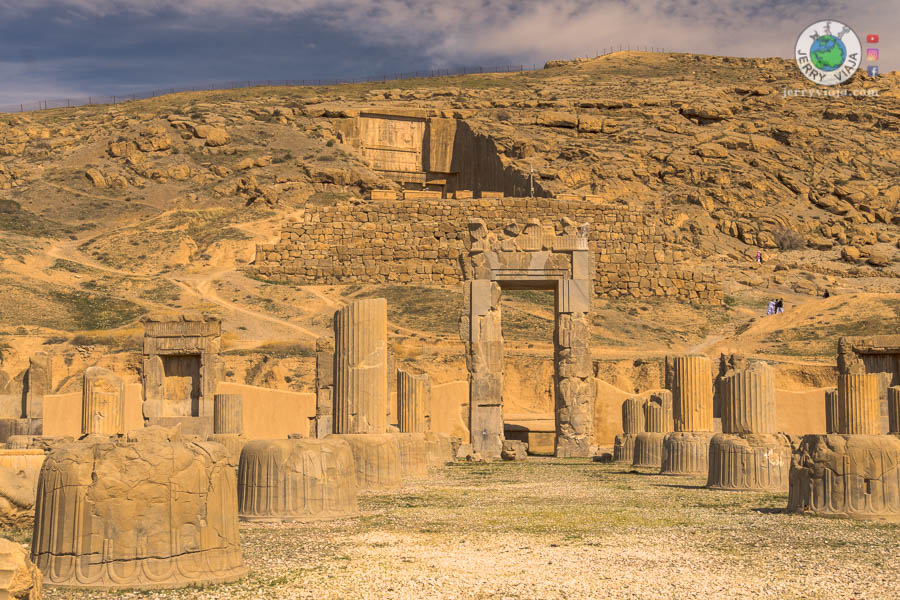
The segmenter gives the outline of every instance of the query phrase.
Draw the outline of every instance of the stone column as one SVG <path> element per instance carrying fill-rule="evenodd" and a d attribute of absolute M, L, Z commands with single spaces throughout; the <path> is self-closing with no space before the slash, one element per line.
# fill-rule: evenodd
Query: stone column
<path fill-rule="evenodd" d="M 896 386 L 888 388 L 889 427 L 889 433 L 896 435 L 900 435 L 900 386 Z"/>
<path fill-rule="evenodd" d="M 838 425 L 839 420 L 838 405 L 838 396 L 836 388 L 832 388 L 825 391 L 825 405 L 826 427 L 826 434 L 838 433 L 839 426 Z"/>
<path fill-rule="evenodd" d="M 622 405 L 622 422 L 624 434 L 616 435 L 613 452 L 613 460 L 632 463 L 634 456 L 635 437 L 645 431 L 644 407 L 646 400 L 642 397 L 633 397 L 625 400 Z"/>
<path fill-rule="evenodd" d="M 333 432 L 333 425 L 332 421 L 333 413 L 334 353 L 334 343 L 332 338 L 317 338 L 316 347 L 316 408 L 315 431 L 311 433 L 313 437 L 323 438 Z"/>
<path fill-rule="evenodd" d="M 353 302 L 334 313 L 334 329 L 335 337 L 333 431 L 340 434 L 361 433 L 386 433 L 387 381 L 386 300 L 381 297 Z"/>
<path fill-rule="evenodd" d="M 50 355 L 44 352 L 36 352 L 30 359 L 25 388 L 25 418 L 29 419 L 29 433 L 39 436 L 42 432 L 43 408 L 43 397 L 52 392 L 52 363 Z"/>
<path fill-rule="evenodd" d="M 213 423 L 214 433 L 219 434 L 243 434 L 242 397 L 240 394 L 216 394 L 214 397 L 214 414 Z"/>
<path fill-rule="evenodd" d="M 713 431 L 712 390 L 712 379 L 710 359 L 705 356 L 695 355 L 675 357 L 673 361 L 672 384 L 674 423 L 674 431 Z"/>
<path fill-rule="evenodd" d="M 469 376 L 469 430 L 473 449 L 487 459 L 496 459 L 500 457 L 504 437 L 502 409 L 503 370 L 503 343 L 501 326 L 500 297 L 501 291 L 499 285 L 487 280 L 472 280 L 465 283 L 464 304 L 468 309 L 460 322 L 460 335 L 466 346 L 466 357 Z"/>
<path fill-rule="evenodd" d="M 557 306 L 555 340 L 556 394 L 556 442 L 555 455 L 561 457 L 582 457 L 591 455 L 593 439 L 593 412 L 596 399 L 596 382 L 593 377 L 590 348 L 591 314 L 591 296 L 593 292 L 589 275 L 583 272 L 590 269 L 590 254 L 586 251 L 572 251 L 573 279 L 560 281 L 557 293 Z"/>
<path fill-rule="evenodd" d="M 672 396 L 670 391 L 664 390 L 650 393 L 648 399 L 643 405 L 645 427 L 646 431 L 636 435 L 634 441 L 633 458 L 632 465 L 640 467 L 661 467 L 663 446 L 665 435 L 672 431 L 673 424 L 672 409 Z"/>
<path fill-rule="evenodd" d="M 401 433 L 425 433 L 427 429 L 426 416 L 427 408 L 430 404 L 431 396 L 431 387 L 429 374 L 415 374 L 398 369 L 397 376 L 398 425 Z"/>
<path fill-rule="evenodd" d="M 81 434 L 111 435 L 125 434 L 124 425 L 124 385 L 123 380 L 109 370 L 98 367 L 90 367 L 84 372 L 83 385 L 82 416 Z"/>
<path fill-rule="evenodd" d="M 722 378 L 720 384 L 721 395 L 722 427 L 724 433 L 743 434 L 755 433 L 762 434 L 776 434 L 775 411 L 776 404 L 775 383 L 775 373 L 773 368 L 764 363 L 756 363 L 747 369 L 730 373 Z"/>
<path fill-rule="evenodd" d="M 880 423 L 879 378 L 877 374 L 840 374 L 837 387 L 839 416 L 838 431 L 843 434 L 860 434 L 875 435 L 880 433 Z"/>

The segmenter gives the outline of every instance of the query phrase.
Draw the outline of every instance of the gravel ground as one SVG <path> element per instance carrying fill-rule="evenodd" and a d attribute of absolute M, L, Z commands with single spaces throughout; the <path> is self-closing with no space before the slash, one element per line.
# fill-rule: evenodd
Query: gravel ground
<path fill-rule="evenodd" d="M 787 494 L 717 492 L 704 489 L 702 478 L 660 476 L 617 465 L 602 465 L 578 459 L 531 458 L 525 463 L 454 464 L 395 493 L 366 494 L 360 498 L 361 517 L 323 523 L 273 525 L 241 524 L 243 551 L 251 575 L 236 584 L 168 591 L 100 593 L 46 590 L 45 599 L 116 598 L 610 598 L 736 598 L 836 598 L 875 599 L 900 597 L 900 572 L 895 568 L 900 549 L 900 524 L 858 522 L 781 514 Z"/>

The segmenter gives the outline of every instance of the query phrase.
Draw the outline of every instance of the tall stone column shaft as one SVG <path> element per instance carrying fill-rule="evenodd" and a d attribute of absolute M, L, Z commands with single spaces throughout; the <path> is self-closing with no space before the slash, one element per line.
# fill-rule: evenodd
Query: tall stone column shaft
<path fill-rule="evenodd" d="M 334 361 L 334 398 L 333 425 L 334 433 L 342 434 L 363 433 L 384 433 L 386 429 L 387 383 L 386 313 L 387 303 L 382 297 L 357 301 L 336 311 L 334 317 L 335 350 Z"/>
<path fill-rule="evenodd" d="M 876 435 L 880 433 L 880 422 L 879 376 L 875 374 L 840 374 L 838 378 L 838 384 L 837 393 L 838 397 L 839 433 L 846 434 L 861 434 Z"/>
<path fill-rule="evenodd" d="M 688 355 L 673 358 L 672 384 L 674 423 L 675 432 L 685 432 L 689 431 L 708 432 L 713 431 L 712 382 L 711 365 L 709 357 L 697 355 Z"/>
<path fill-rule="evenodd" d="M 830 434 L 839 433 L 839 427 L 838 393 L 836 388 L 825 390 L 825 407 L 826 429 L 826 433 Z"/>
<path fill-rule="evenodd" d="M 123 380 L 109 370 L 98 367 L 90 367 L 84 372 L 82 407 L 82 421 L 81 434 L 111 435 L 124 434 L 124 385 Z"/>
<path fill-rule="evenodd" d="M 764 363 L 755 363 L 748 368 L 730 373 L 721 378 L 719 385 L 721 396 L 721 408 L 722 428 L 724 433 L 739 434 L 773 434 L 777 431 L 775 417 L 776 412 L 775 369 Z"/>
<path fill-rule="evenodd" d="M 214 397 L 214 412 L 213 425 L 214 433 L 219 434 L 243 434 L 242 397 L 240 394 L 216 394 Z"/>
<path fill-rule="evenodd" d="M 426 417 L 430 403 L 431 395 L 430 377 L 426 374 L 415 374 L 401 370 L 397 370 L 397 379 L 398 426 L 401 433 L 425 433 L 427 429 Z"/>
<path fill-rule="evenodd" d="M 895 386 L 888 389 L 889 426 L 889 433 L 900 435 L 900 386 Z"/>
<path fill-rule="evenodd" d="M 645 418 L 645 428 L 647 432 L 654 433 L 666 433 L 671 432 L 673 427 L 672 404 L 672 393 L 668 390 L 659 391 L 651 393 L 643 407 Z"/>
<path fill-rule="evenodd" d="M 645 431 L 645 422 L 644 405 L 646 401 L 644 398 L 636 397 L 625 399 L 622 405 L 622 418 L 623 430 L 625 434 L 637 434 Z"/>

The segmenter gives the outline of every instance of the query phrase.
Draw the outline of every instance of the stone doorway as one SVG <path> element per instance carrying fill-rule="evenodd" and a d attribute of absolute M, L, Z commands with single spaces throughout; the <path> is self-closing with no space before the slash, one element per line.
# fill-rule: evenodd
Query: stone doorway
<path fill-rule="evenodd" d="M 562 457 L 590 456 L 593 439 L 593 408 L 596 396 L 590 352 L 592 277 L 593 266 L 588 245 L 589 227 L 563 218 L 559 231 L 552 225 L 544 226 L 535 219 L 522 226 L 515 222 L 506 224 L 500 232 L 491 232 L 483 220 L 472 221 L 468 227 L 467 255 L 463 260 L 466 314 L 462 317 L 460 331 L 466 346 L 469 377 L 469 427 L 473 448 L 487 458 L 499 458 L 504 437 L 503 402 L 503 340 L 501 326 L 501 295 L 503 290 L 552 290 L 555 298 L 554 359 L 555 386 L 554 393 L 556 439 L 554 455 Z"/>
<path fill-rule="evenodd" d="M 187 417 L 200 415 L 201 379 L 201 358 L 199 354 L 192 355 L 161 356 L 164 378 L 162 408 L 162 417 Z"/>

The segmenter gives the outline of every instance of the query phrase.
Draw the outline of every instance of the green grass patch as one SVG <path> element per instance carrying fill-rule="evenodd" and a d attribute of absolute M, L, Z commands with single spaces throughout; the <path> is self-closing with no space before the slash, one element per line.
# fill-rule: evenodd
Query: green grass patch
<path fill-rule="evenodd" d="M 78 291 L 51 291 L 50 294 L 53 299 L 65 306 L 73 323 L 73 329 L 80 330 L 95 330 L 114 329 L 132 322 L 146 312 L 143 308 L 129 301 L 105 295 Z"/>
<path fill-rule="evenodd" d="M 62 226 L 58 223 L 41 217 L 27 210 L 23 209 L 19 203 L 10 199 L 0 199 L 0 230 L 31 237 L 53 237 L 62 232 Z"/>

